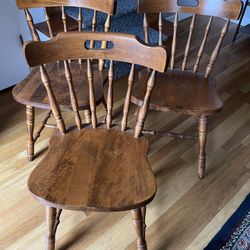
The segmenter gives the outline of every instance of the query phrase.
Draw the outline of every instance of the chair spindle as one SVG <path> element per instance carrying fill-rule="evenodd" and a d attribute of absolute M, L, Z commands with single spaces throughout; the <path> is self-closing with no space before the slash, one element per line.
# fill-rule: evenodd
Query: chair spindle
<path fill-rule="evenodd" d="M 147 17 L 146 13 L 144 13 L 143 23 L 144 33 L 144 37 L 145 43 L 149 43 L 149 29 Z"/>
<path fill-rule="evenodd" d="M 42 64 L 40 67 L 41 79 L 46 89 L 50 104 L 51 109 L 54 116 L 56 120 L 57 125 L 61 133 L 64 134 L 66 133 L 66 129 L 64 121 L 62 117 L 60 108 L 57 101 L 53 91 L 51 87 L 50 79 L 46 70 L 44 66 Z"/>
<path fill-rule="evenodd" d="M 95 129 L 97 126 L 97 121 L 95 99 L 94 89 L 93 82 L 93 73 L 90 59 L 87 59 L 87 75 L 89 86 L 89 100 L 91 113 L 91 117 L 92 127 Z"/>
<path fill-rule="evenodd" d="M 67 61 L 64 61 L 65 72 L 65 76 L 69 87 L 70 97 L 72 107 L 75 117 L 76 124 L 79 130 L 80 128 L 81 130 L 82 124 L 81 118 L 79 112 L 79 108 L 77 99 L 75 91 L 73 84 L 72 78 L 72 74 L 70 68 L 70 67 Z"/>
<path fill-rule="evenodd" d="M 149 105 L 152 91 L 155 83 L 156 72 L 157 71 L 153 70 L 148 80 L 147 84 L 147 88 L 146 93 L 144 97 L 143 103 L 139 111 L 136 122 L 134 135 L 136 138 L 139 137 L 143 128 L 145 119 L 149 108 Z"/>
<path fill-rule="evenodd" d="M 230 24 L 230 20 L 229 18 L 223 27 L 221 31 L 220 37 L 215 47 L 211 56 L 210 60 L 206 69 L 205 77 L 208 78 L 213 68 L 215 62 L 220 51 L 221 46 L 225 36 L 228 30 Z"/>
<path fill-rule="evenodd" d="M 162 36 L 162 30 L 163 26 L 162 21 L 162 13 L 159 13 L 158 27 L 159 31 L 159 43 L 158 41 L 159 46 L 162 46 L 163 45 Z"/>
<path fill-rule="evenodd" d="M 65 8 L 63 5 L 61 9 L 62 15 L 62 20 L 63 24 L 64 32 L 67 32 L 67 20 L 65 12 Z"/>
<path fill-rule="evenodd" d="M 47 8 L 45 6 L 44 11 L 45 15 L 45 19 L 49 33 L 50 38 L 52 39 L 54 37 L 51 26 L 50 19 L 50 18 L 47 12 Z"/>
<path fill-rule="evenodd" d="M 78 31 L 82 31 L 82 24 L 83 20 L 82 13 L 82 9 L 83 8 L 79 7 L 78 20 Z M 82 62 L 82 60 L 81 59 L 78 60 L 79 62 L 80 65 Z"/>
<path fill-rule="evenodd" d="M 170 67 L 171 70 L 173 70 L 175 62 L 175 54 L 176 50 L 177 36 L 178 20 L 178 13 L 175 14 L 174 26 L 173 24 L 174 29 L 173 34 L 172 46 L 171 51 Z"/>
<path fill-rule="evenodd" d="M 96 29 L 96 22 L 97 12 L 98 11 L 94 10 L 92 21 L 92 31 L 94 32 Z M 90 48 L 94 48 L 95 44 L 94 45 L 94 40 L 91 40 L 90 43 Z"/>
<path fill-rule="evenodd" d="M 130 72 L 128 79 L 128 87 L 124 103 L 123 115 L 121 125 L 121 131 L 123 132 L 125 131 L 127 126 L 128 116 L 130 106 L 131 98 L 132 88 L 134 81 L 135 70 L 135 66 L 136 65 L 132 64 Z"/>
<path fill-rule="evenodd" d="M 192 36 L 194 27 L 195 19 L 195 14 L 194 14 L 191 21 L 189 32 L 188 38 L 185 50 L 184 57 L 182 65 L 182 71 L 184 71 L 186 67 L 188 55 L 189 55 L 190 48 Z"/>
<path fill-rule="evenodd" d="M 109 129 L 111 128 L 112 120 L 113 101 L 113 62 L 111 59 L 110 63 L 108 75 L 108 88 L 107 105 L 107 115 L 106 119 L 107 129 Z"/>
<path fill-rule="evenodd" d="M 111 20 L 111 16 L 109 13 L 105 22 L 104 28 L 104 32 L 109 32 L 110 28 Z M 101 60 L 100 58 L 99 63 L 99 70 L 102 70 L 104 65 L 104 60 Z M 103 49 L 107 48 L 107 41 L 102 41 L 101 48 Z"/>
<path fill-rule="evenodd" d="M 208 23 L 206 27 L 203 39 L 200 47 L 199 50 L 196 62 L 194 66 L 193 72 L 196 73 L 197 73 L 200 63 L 204 50 L 205 46 L 207 41 L 208 35 L 210 31 L 213 18 L 212 15 L 209 19 Z"/>
<path fill-rule="evenodd" d="M 30 11 L 27 9 L 23 10 L 25 11 L 25 14 L 28 25 L 32 35 L 33 40 L 36 41 L 40 41 L 40 39 L 36 29 L 34 25 L 33 19 L 31 13 L 30 15 Z"/>

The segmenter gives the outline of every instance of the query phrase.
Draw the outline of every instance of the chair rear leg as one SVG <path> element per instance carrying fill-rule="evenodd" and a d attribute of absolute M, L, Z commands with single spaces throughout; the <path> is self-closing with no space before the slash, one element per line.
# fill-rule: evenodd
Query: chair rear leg
<path fill-rule="evenodd" d="M 27 156 L 29 161 L 32 161 L 34 158 L 34 135 L 33 137 L 34 131 L 35 114 L 35 110 L 34 107 L 28 106 L 26 106 L 26 121 L 28 137 L 27 142 Z"/>
<path fill-rule="evenodd" d="M 146 206 L 145 206 L 141 208 L 142 217 L 143 223 L 143 236 L 145 240 L 146 237 L 146 226 L 147 228 L 146 221 Z"/>
<path fill-rule="evenodd" d="M 144 222 L 142 213 L 142 209 L 140 208 L 138 208 L 131 211 L 132 217 L 133 222 L 137 237 L 137 249 L 140 250 L 147 250 L 147 247 L 145 237 L 145 233 Z"/>
<path fill-rule="evenodd" d="M 56 225 L 57 209 L 52 207 L 46 206 L 46 222 L 47 226 L 46 241 L 46 250 L 55 250 L 55 229 Z"/>
<path fill-rule="evenodd" d="M 199 134 L 199 149 L 198 168 L 198 176 L 201 180 L 203 178 L 205 174 L 206 162 L 206 150 L 207 132 L 207 116 L 203 115 L 201 115 L 201 117 L 199 119 L 199 124 L 198 128 Z"/>

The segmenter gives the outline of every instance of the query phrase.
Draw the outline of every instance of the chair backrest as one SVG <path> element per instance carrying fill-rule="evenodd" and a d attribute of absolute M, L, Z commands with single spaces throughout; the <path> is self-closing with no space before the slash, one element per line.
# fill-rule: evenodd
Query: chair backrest
<path fill-rule="evenodd" d="M 210 16 L 204 32 L 203 36 L 193 70 L 194 74 L 198 71 L 205 47 L 207 42 L 213 19 L 213 17 L 218 17 L 227 19 L 221 30 L 218 40 L 213 50 L 207 66 L 206 68 L 205 77 L 209 77 L 219 53 L 221 46 L 230 24 L 230 19 L 238 19 L 242 5 L 240 0 L 192 0 L 188 1 L 178 0 L 138 0 L 138 13 L 144 13 L 144 19 L 143 23 L 145 36 L 145 42 L 149 44 L 149 30 L 147 18 L 147 13 L 159 13 L 159 19 L 158 23 L 159 33 L 159 45 L 162 45 L 162 13 L 175 13 L 175 16 L 173 26 L 173 36 L 171 52 L 170 69 L 173 70 L 175 65 L 175 59 L 177 39 L 178 19 L 178 13 L 184 13 L 193 14 L 189 28 L 189 32 L 184 52 L 184 55 L 181 68 L 183 72 L 186 69 L 188 57 L 190 50 L 193 32 L 194 30 L 196 14 Z"/>
<path fill-rule="evenodd" d="M 106 125 L 108 130 L 112 125 L 113 95 L 113 69 L 114 61 L 120 61 L 132 64 L 128 80 L 128 86 L 123 109 L 123 117 L 121 123 L 121 131 L 125 131 L 127 127 L 128 115 L 130 107 L 131 93 L 134 80 L 135 69 L 135 65 L 140 65 L 151 69 L 152 71 L 148 80 L 145 84 L 145 95 L 143 103 L 138 115 L 134 135 L 138 138 L 142 130 L 147 113 L 152 90 L 155 80 L 156 71 L 164 72 L 167 59 L 167 54 L 165 49 L 161 47 L 154 47 L 146 44 L 134 36 L 130 35 L 116 33 L 86 32 L 69 32 L 67 33 L 59 33 L 56 37 L 51 40 L 46 42 L 35 41 L 24 44 L 24 50 L 29 67 L 40 66 L 41 78 L 46 89 L 50 103 L 50 106 L 56 120 L 58 127 L 62 133 L 66 132 L 65 126 L 57 100 L 51 85 L 49 76 L 46 70 L 45 64 L 60 61 L 64 61 L 65 67 L 65 76 L 68 82 L 72 108 L 74 112 L 77 127 L 81 129 L 82 125 L 81 118 L 79 114 L 78 101 L 75 92 L 73 82 L 74 80 L 70 70 L 70 66 L 67 60 L 72 60 L 79 58 L 83 60 L 87 60 L 87 76 L 89 87 L 89 99 L 91 114 L 91 122 L 94 129 L 98 126 L 93 81 L 93 77 L 91 59 L 106 60 L 110 61 L 108 76 L 108 85 L 107 108 Z M 105 41 L 110 44 L 109 48 L 100 49 L 87 47 L 85 44 L 92 40 L 95 41 Z"/>
<path fill-rule="evenodd" d="M 82 31 L 83 23 L 83 14 L 84 16 L 83 8 L 91 9 L 93 10 L 92 25 L 92 31 L 96 31 L 97 17 L 97 11 L 102 12 L 108 14 L 104 26 L 104 32 L 109 32 L 110 26 L 111 15 L 113 15 L 114 10 L 114 6 L 115 0 L 94 0 L 96 1 L 90 0 L 56 0 L 58 1 L 52 0 L 16 0 L 19 9 L 24 9 L 26 18 L 32 37 L 34 41 L 39 41 L 40 39 L 34 23 L 33 18 L 29 9 L 34 8 L 44 8 L 46 22 L 50 37 L 50 38 L 54 38 L 54 34 L 51 23 L 49 11 L 49 7 L 56 7 L 60 7 L 61 11 L 61 16 L 64 32 L 68 32 L 67 20 L 67 16 L 65 13 L 65 6 L 75 7 L 79 8 L 78 15 L 78 31 Z M 101 48 L 106 48 L 107 44 L 104 40 L 101 44 Z M 103 62 L 99 60 L 99 67 L 101 71 L 103 68 Z M 93 41 L 90 41 L 90 47 L 92 48 L 95 46 Z M 58 13 L 58 8 L 56 9 Z M 78 61 L 81 63 L 81 60 Z"/>

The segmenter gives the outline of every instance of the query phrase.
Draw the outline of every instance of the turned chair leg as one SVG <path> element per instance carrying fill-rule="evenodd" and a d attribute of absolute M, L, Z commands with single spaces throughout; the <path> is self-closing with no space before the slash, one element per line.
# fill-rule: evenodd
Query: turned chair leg
<path fill-rule="evenodd" d="M 203 115 L 201 115 L 201 117 L 199 119 L 199 125 L 198 129 L 199 133 L 199 149 L 198 168 L 198 176 L 201 180 L 203 178 L 205 174 L 206 162 L 206 150 L 207 132 L 207 116 Z"/>
<path fill-rule="evenodd" d="M 57 210 L 56 208 L 46 206 L 46 222 L 47 226 L 46 241 L 46 250 L 55 250 L 55 234 L 56 234 L 55 230 L 57 226 L 56 224 Z"/>
<path fill-rule="evenodd" d="M 145 237 L 145 229 L 143 217 L 142 213 L 142 209 L 140 208 L 136 209 L 131 211 L 133 223 L 134 225 L 137 237 L 137 249 L 140 250 L 146 250 L 147 248 Z"/>
<path fill-rule="evenodd" d="M 35 111 L 34 107 L 28 106 L 26 106 L 26 121 L 28 137 L 27 142 L 27 156 L 29 161 L 32 161 L 34 158 L 34 139 L 33 135 L 34 131 Z"/>
<path fill-rule="evenodd" d="M 146 224 L 146 206 L 145 206 L 141 208 L 142 217 L 143 225 L 143 236 L 145 240 L 146 237 L 146 229 L 147 225 Z"/>

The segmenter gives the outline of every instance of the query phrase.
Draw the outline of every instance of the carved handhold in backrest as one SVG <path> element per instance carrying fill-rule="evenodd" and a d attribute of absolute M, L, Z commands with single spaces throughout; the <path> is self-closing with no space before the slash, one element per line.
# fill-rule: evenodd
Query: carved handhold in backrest
<path fill-rule="evenodd" d="M 147 87 L 143 102 L 142 106 L 140 108 L 137 118 L 134 135 L 136 138 L 139 137 L 143 128 L 146 117 L 148 112 L 151 95 L 155 82 L 156 72 L 157 71 L 153 70 L 149 78 L 147 83 Z"/>
<path fill-rule="evenodd" d="M 180 6 L 196 7 L 199 5 L 199 1 L 197 0 L 188 0 L 190 1 L 184 0 L 177 0 L 177 4 Z"/>

